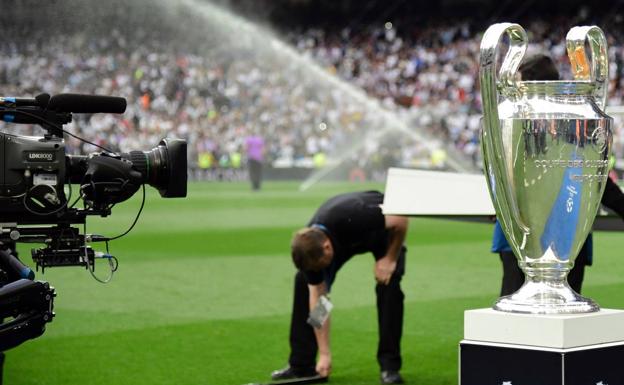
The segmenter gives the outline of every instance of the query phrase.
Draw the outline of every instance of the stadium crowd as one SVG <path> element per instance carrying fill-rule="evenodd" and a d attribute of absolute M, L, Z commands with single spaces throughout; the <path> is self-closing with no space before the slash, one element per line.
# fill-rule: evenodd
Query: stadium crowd
<path fill-rule="evenodd" d="M 417 128 L 426 129 L 454 144 L 455 148 L 475 161 L 479 154 L 478 150 L 481 106 L 478 72 L 479 47 L 483 28 L 477 30 L 468 23 L 455 23 L 449 26 L 436 25 L 422 28 L 414 28 L 406 33 L 399 33 L 391 22 L 381 26 L 375 26 L 355 35 L 347 28 L 335 34 L 327 34 L 323 29 L 311 29 L 290 36 L 300 50 L 305 52 L 330 71 L 366 90 L 368 94 L 385 101 L 389 105 L 415 110 L 428 117 Z M 538 52 L 551 53 L 565 79 L 571 79 L 572 75 L 565 45 L 567 26 L 581 25 L 565 19 L 551 20 L 547 22 L 536 21 L 524 26 L 529 34 L 530 45 L 527 55 Z M 622 29 L 614 26 L 604 25 L 609 44 L 610 76 L 608 106 L 621 106 L 624 98 L 624 50 Z M 618 159 L 624 157 L 624 148 L 621 141 L 614 145 Z M 623 119 L 617 115 L 616 139 L 621 136 Z M 616 21 L 621 22 L 624 17 L 618 17 Z"/>
<path fill-rule="evenodd" d="M 432 148 L 452 148 L 479 167 L 478 135 L 481 111 L 478 81 L 478 62 L 480 38 L 485 26 L 457 21 L 412 27 L 403 20 L 358 29 L 312 28 L 285 32 L 285 41 L 296 49 L 301 61 L 290 61 L 280 52 L 290 50 L 280 44 L 261 49 L 249 46 L 231 47 L 231 41 L 213 42 L 213 49 L 195 50 L 190 43 L 183 45 L 174 44 L 144 28 L 132 29 L 132 34 L 115 29 L 109 34 L 59 33 L 52 41 L 47 34 L 36 30 L 3 31 L 19 38 L 0 41 L 0 86 L 5 96 L 33 96 L 40 92 L 56 93 L 67 92 L 124 96 L 128 101 L 127 112 L 121 116 L 107 114 L 77 116 L 67 129 L 94 142 L 118 150 L 146 149 L 168 135 L 188 139 L 190 164 L 202 170 L 245 169 L 244 137 L 254 134 L 263 136 L 266 143 L 266 162 L 277 167 L 318 167 L 337 159 L 372 172 L 394 165 L 409 167 L 444 167 L 444 156 L 432 157 Z M 563 74 L 570 74 L 564 39 L 568 26 L 591 22 L 585 14 L 585 20 L 534 21 L 523 26 L 529 31 L 532 51 L 550 51 Z M 623 66 L 624 42 L 620 15 L 603 27 L 609 38 L 610 74 L 609 105 L 622 105 L 624 94 Z M 405 135 L 384 117 L 387 112 L 419 135 Z M 96 151 L 93 147 L 69 137 L 69 146 L 75 153 Z M 347 89 L 363 89 L 373 104 L 364 104 Z M 36 133 L 36 129 L 4 125 L 3 130 Z M 336 76 L 348 87 L 344 90 L 324 78 Z M 614 146 L 618 159 L 624 157 L 624 146 L 620 140 Z M 323 68 L 322 77 L 310 69 L 309 60 Z M 622 124 L 616 124 L 616 141 L 620 136 Z M 374 136 L 386 131 L 392 135 Z"/>

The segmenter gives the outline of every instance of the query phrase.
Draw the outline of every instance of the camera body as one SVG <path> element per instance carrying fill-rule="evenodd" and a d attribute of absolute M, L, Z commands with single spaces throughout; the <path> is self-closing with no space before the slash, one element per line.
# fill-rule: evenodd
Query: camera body
<path fill-rule="evenodd" d="M 0 119 L 14 123 L 39 124 L 46 132 L 42 137 L 16 135 L 0 132 L 0 352 L 39 336 L 45 331 L 45 325 L 54 318 L 53 303 L 56 292 L 48 283 L 34 280 L 34 272 L 20 261 L 15 250 L 15 243 L 39 243 L 45 246 L 32 249 L 32 257 L 38 270 L 58 266 L 83 266 L 94 275 L 96 257 L 108 260 L 112 274 L 117 268 L 117 259 L 108 253 L 108 242 L 117 238 L 81 233 L 77 225 L 86 225 L 88 215 L 108 216 L 115 204 L 127 200 L 146 184 L 156 187 L 164 198 L 185 197 L 187 189 L 187 162 L 186 141 L 179 139 L 164 139 L 152 150 L 115 153 L 99 146 L 103 151 L 84 155 L 70 155 L 66 153 L 63 125 L 71 121 L 73 113 L 124 113 L 126 105 L 126 99 L 106 96 L 63 94 L 51 97 L 45 93 L 33 99 L 0 98 Z M 97 252 L 88 245 L 93 242 L 107 242 L 107 253 Z M 82 200 L 82 208 L 76 206 Z"/>
<path fill-rule="evenodd" d="M 40 211 L 44 212 L 44 207 L 52 208 L 65 201 L 64 186 L 66 179 L 67 165 L 64 141 L 58 137 L 44 138 L 12 135 L 0 132 L 0 145 L 2 149 L 0 156 L 0 217 L 2 221 L 14 219 L 16 222 L 21 218 L 28 216 L 29 205 L 36 205 L 39 201 Z"/>
<path fill-rule="evenodd" d="M 36 137 L 13 135 L 0 132 L 0 145 L 3 150 L 0 156 L 0 223 L 11 222 L 29 224 L 41 224 L 62 222 L 65 215 L 72 217 L 64 187 L 68 184 L 75 183 L 80 184 L 80 192 L 90 213 L 104 216 L 108 215 L 111 206 L 124 201 L 131 197 L 143 184 L 150 184 L 158 189 L 163 198 L 186 197 L 186 141 L 178 139 L 163 139 L 157 147 L 150 151 L 134 151 L 119 154 L 107 152 L 93 153 L 86 156 L 65 154 L 65 145 L 63 139 L 53 136 Z"/>

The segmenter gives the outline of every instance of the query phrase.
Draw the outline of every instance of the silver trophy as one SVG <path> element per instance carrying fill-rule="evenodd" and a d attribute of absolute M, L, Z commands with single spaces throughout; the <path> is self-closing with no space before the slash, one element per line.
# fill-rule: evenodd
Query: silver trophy
<path fill-rule="evenodd" d="M 482 39 L 480 51 L 480 76 L 483 111 L 482 151 L 487 182 L 498 219 L 526 277 L 524 285 L 514 294 L 500 298 L 493 309 L 509 312 L 543 314 L 561 314 L 595 312 L 600 309 L 595 302 L 576 293 L 569 287 L 566 278 L 593 224 L 606 183 L 612 139 L 612 118 L 603 113 L 607 98 L 608 64 L 606 39 L 601 29 L 595 26 L 573 27 L 565 39 L 575 81 L 521 81 L 517 71 L 528 45 L 526 31 L 518 24 L 502 23 L 490 26 Z M 504 34 L 508 35 L 508 49 L 497 72 L 498 47 L 505 42 Z M 586 54 L 586 43 L 591 55 L 590 61 Z"/>

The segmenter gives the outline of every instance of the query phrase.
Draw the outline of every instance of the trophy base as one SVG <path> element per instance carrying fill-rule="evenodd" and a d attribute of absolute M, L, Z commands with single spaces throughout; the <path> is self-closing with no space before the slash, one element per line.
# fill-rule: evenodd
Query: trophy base
<path fill-rule="evenodd" d="M 493 308 L 499 311 L 529 314 L 570 314 L 598 312 L 600 308 L 597 303 L 576 293 L 568 286 L 567 282 L 561 283 L 542 282 L 528 281 L 517 292 L 511 295 L 502 297 L 494 304 Z"/>
<path fill-rule="evenodd" d="M 541 315 L 508 313 L 487 309 L 473 309 L 464 312 L 464 339 L 460 342 L 459 367 L 459 385 L 506 385 L 536 384 L 559 385 L 624 385 L 624 371 L 622 367 L 622 357 L 624 357 L 624 310 L 604 309 L 595 313 L 563 315 Z"/>

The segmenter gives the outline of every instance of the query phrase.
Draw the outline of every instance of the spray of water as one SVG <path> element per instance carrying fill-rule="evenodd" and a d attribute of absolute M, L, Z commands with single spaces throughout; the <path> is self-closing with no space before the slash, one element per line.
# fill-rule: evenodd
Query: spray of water
<path fill-rule="evenodd" d="M 243 125 L 250 129 L 259 128 L 273 135 L 273 139 L 291 135 L 289 145 L 304 143 L 307 137 L 329 139 L 327 165 L 316 172 L 300 186 L 304 190 L 354 159 L 365 159 L 364 150 L 373 151 L 383 142 L 395 150 L 408 143 L 416 143 L 423 149 L 421 158 L 441 147 L 441 143 L 407 123 L 406 110 L 392 110 L 385 107 L 377 99 L 367 96 L 364 91 L 332 74 L 309 57 L 285 43 L 258 22 L 249 21 L 205 0 L 137 0 L 130 2 L 123 0 L 110 0 L 106 2 L 75 0 L 64 0 L 63 7 L 49 6 L 45 14 L 41 12 L 41 23 L 30 13 L 33 23 L 55 26 L 57 30 L 82 31 L 87 36 L 95 36 L 109 30 L 111 36 L 121 34 L 127 38 L 128 48 L 151 57 L 150 51 L 165 48 L 167 54 L 190 51 L 207 59 L 206 63 L 229 72 L 223 83 L 238 89 L 233 95 L 236 106 L 221 123 L 227 127 L 204 126 L 212 136 L 220 134 L 219 129 L 226 128 L 232 132 L 238 126 Z M 453 169 L 464 172 L 471 163 L 450 150 L 447 155 L 447 164 Z M 268 112 L 271 118 L 261 120 L 263 112 Z M 61 12 L 62 17 L 50 17 L 46 15 Z M 204 83 L 192 90 L 197 94 Z M 202 120 L 201 125 L 214 122 Z M 248 82 L 239 78 L 254 78 Z M 219 89 L 227 97 L 227 90 Z M 145 71 L 152 69 L 146 64 Z M 345 123 L 342 116 L 348 116 Z"/>
<path fill-rule="evenodd" d="M 293 48 L 276 37 L 271 31 L 232 13 L 216 5 L 196 0 L 180 0 L 179 4 L 192 10 L 196 15 L 200 16 L 218 32 L 229 39 L 235 36 L 244 40 L 247 47 L 251 46 L 256 50 L 265 50 L 264 54 L 276 57 L 278 61 L 291 68 L 296 67 L 298 72 L 308 79 L 314 79 L 315 86 L 326 90 L 339 93 L 340 97 L 349 99 L 352 103 L 356 104 L 366 113 L 374 116 L 375 129 L 367 130 L 364 135 L 356 135 L 348 141 L 348 148 L 338 151 L 331 166 L 325 167 L 316 172 L 300 185 L 300 190 L 305 190 L 325 177 L 346 160 L 351 158 L 368 143 L 380 141 L 382 137 L 390 133 L 400 132 L 421 145 L 430 152 L 439 148 L 438 144 L 421 132 L 409 127 L 403 119 L 397 113 L 382 106 L 378 100 L 367 95 L 364 91 L 353 85 L 328 72 L 308 57 L 298 52 Z M 466 160 L 451 152 L 448 156 L 447 162 L 451 169 L 462 172 L 471 171 Z M 169 2 L 163 2 L 163 6 L 168 6 Z"/>

